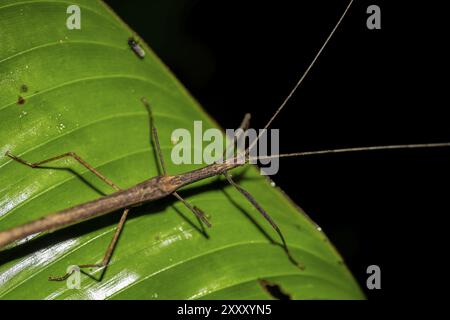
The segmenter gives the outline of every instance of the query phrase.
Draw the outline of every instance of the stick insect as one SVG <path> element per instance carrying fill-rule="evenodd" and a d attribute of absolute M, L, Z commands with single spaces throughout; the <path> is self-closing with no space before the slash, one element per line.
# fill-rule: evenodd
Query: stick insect
<path fill-rule="evenodd" d="M 176 191 L 185 186 L 210 177 L 223 175 L 230 184 L 234 187 L 249 201 L 277 232 L 285 252 L 290 261 L 303 269 L 303 265 L 292 257 L 282 232 L 276 223 L 251 194 L 234 181 L 229 171 L 249 163 L 253 159 L 249 157 L 250 151 L 255 145 L 260 136 L 245 150 L 227 158 L 223 161 L 217 162 L 199 169 L 177 175 L 168 175 L 166 168 L 165 161 L 162 154 L 157 129 L 155 125 L 151 106 L 146 98 L 142 98 L 142 102 L 149 112 L 152 140 L 161 170 L 161 175 L 152 178 L 127 189 L 122 189 L 74 152 L 68 152 L 42 161 L 31 163 L 7 151 L 5 155 L 13 160 L 32 168 L 37 168 L 47 163 L 70 157 L 74 159 L 115 190 L 114 193 L 92 201 L 72 207 L 31 222 L 0 232 L 0 249 L 16 241 L 38 233 L 53 231 L 85 220 L 123 209 L 122 214 L 111 241 L 100 263 L 82 264 L 78 268 L 104 268 L 103 273 L 111 259 L 113 252 L 126 221 L 131 207 L 139 205 L 166 197 L 173 196 L 183 203 L 201 222 L 210 227 L 212 227 L 206 216 L 200 209 L 192 205 Z M 434 143 L 430 144 L 418 144 L 362 147 L 281 154 L 261 157 L 257 159 L 280 157 L 292 157 L 336 153 L 392 149 L 449 147 L 450 143 Z M 290 92 L 267 123 L 263 129 L 267 129 L 282 110 L 302 83 L 341 23 L 351 6 L 354 0 L 351 0 L 328 36 L 316 54 L 314 58 Z M 72 273 L 67 273 L 63 276 L 49 277 L 50 281 L 62 281 L 68 278 Z M 249 124 L 249 116 L 246 116 L 240 127 L 245 130 Z"/>

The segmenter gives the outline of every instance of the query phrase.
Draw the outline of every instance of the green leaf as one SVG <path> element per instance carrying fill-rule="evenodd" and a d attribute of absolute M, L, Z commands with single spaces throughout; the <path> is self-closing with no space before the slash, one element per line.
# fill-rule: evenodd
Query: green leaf
<path fill-rule="evenodd" d="M 129 47 L 126 40 L 134 33 L 100 1 L 84 0 L 75 1 L 81 8 L 81 30 L 67 30 L 67 7 L 75 2 L 52 0 L 21 1 L 3 0 L 0 5 L 0 230 L 4 230 L 112 192 L 110 188 L 83 167 L 70 159 L 53 162 L 48 169 L 32 169 L 11 160 L 4 155 L 7 150 L 32 162 L 48 158 L 69 151 L 74 151 L 121 187 L 125 188 L 159 174 L 150 140 L 148 114 L 139 99 L 144 96 L 151 100 L 164 154 L 171 175 L 192 170 L 199 165 L 175 165 L 169 161 L 172 144 L 170 139 L 172 131 L 177 128 L 193 129 L 193 120 L 202 120 L 204 129 L 218 126 L 205 113 L 149 48 L 145 44 L 146 59 L 139 59 Z M 290 262 L 279 243 L 276 233 L 243 196 L 221 179 L 213 178 L 192 185 L 179 192 L 191 203 L 209 214 L 213 227 L 204 235 L 198 222 L 186 208 L 173 197 L 132 209 L 116 249 L 102 281 L 97 281 L 86 275 L 81 275 L 81 289 L 69 289 L 65 282 L 48 282 L 47 277 L 62 275 L 70 265 L 100 262 L 120 216 L 120 211 L 39 237 L 0 252 L 0 299 L 276 299 L 269 289 L 276 286 L 284 295 L 294 299 L 360 299 L 365 297 L 339 255 L 324 235 L 307 216 L 253 167 L 237 171 L 241 185 L 253 195 L 280 226 L 295 257 L 305 265 L 303 272 Z M 87 270 L 90 275 L 98 277 L 102 270 Z"/>

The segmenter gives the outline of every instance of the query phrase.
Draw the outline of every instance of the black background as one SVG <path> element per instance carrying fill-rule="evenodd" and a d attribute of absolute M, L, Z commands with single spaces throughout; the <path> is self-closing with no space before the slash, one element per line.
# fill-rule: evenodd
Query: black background
<path fill-rule="evenodd" d="M 450 141 L 447 113 L 448 56 L 445 9 L 431 2 L 361 0 L 355 2 L 347 17 L 301 87 L 272 127 L 280 128 L 281 152 L 289 152 L 386 144 L 439 142 Z M 338 249 L 370 299 L 413 297 L 430 297 L 432 288 L 445 282 L 447 272 L 444 260 L 448 251 L 444 219 L 449 211 L 448 194 L 450 150 L 446 149 L 427 149 L 316 156 L 282 160 L 279 173 L 272 179 L 320 225 Z M 224 128 L 234 128 L 238 126 L 245 112 L 252 112 L 252 127 L 261 129 L 308 65 L 347 5 L 345 0 L 272 1 L 204 0 L 173 0 L 131 1 L 109 0 L 108 4 L 149 44 L 207 111 Z M 365 290 L 366 267 L 372 264 L 380 265 L 382 275 L 382 290 L 374 291 Z M 375 3 L 381 7 L 382 30 L 367 30 L 367 6 Z"/>

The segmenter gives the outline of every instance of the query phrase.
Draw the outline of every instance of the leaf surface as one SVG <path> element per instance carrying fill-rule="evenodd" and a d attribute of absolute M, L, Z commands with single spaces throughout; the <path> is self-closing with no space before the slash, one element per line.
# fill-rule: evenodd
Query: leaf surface
<path fill-rule="evenodd" d="M 151 101 L 164 155 L 171 175 L 198 168 L 198 165 L 174 165 L 170 160 L 172 131 L 178 127 L 193 131 L 193 120 L 202 120 L 204 129 L 218 127 L 147 46 L 145 59 L 139 59 L 128 46 L 127 39 L 134 34 L 115 14 L 100 1 L 76 0 L 81 9 L 81 30 L 68 30 L 66 26 L 67 8 L 73 1 L 24 1 L 2 0 L 0 4 L 0 230 L 4 230 L 112 192 L 110 188 L 83 167 L 69 159 L 55 162 L 45 169 L 32 169 L 3 156 L 7 150 L 32 162 L 38 161 L 72 150 L 124 189 L 158 174 L 157 165 L 150 139 L 148 114 L 139 99 L 144 96 Z M 173 198 L 157 201 L 132 210 L 110 264 L 101 282 L 86 275 L 81 275 L 81 289 L 69 289 L 65 282 L 48 282 L 47 277 L 64 274 L 69 265 L 100 262 L 120 216 L 120 211 L 32 239 L 14 247 L 0 252 L 0 299 L 274 299 L 265 283 L 275 286 L 292 299 L 359 299 L 364 297 L 354 279 L 326 237 L 307 216 L 252 166 L 235 173 L 241 185 L 253 195 L 281 227 L 294 256 L 307 267 L 302 271 L 290 262 L 279 243 L 276 233 L 243 196 L 221 179 L 212 178 L 187 187 L 180 192 L 190 203 L 199 207 L 210 216 L 213 227 L 204 234 L 198 222 L 184 206 Z M 101 270 L 86 270 L 93 278 L 101 275 Z"/>

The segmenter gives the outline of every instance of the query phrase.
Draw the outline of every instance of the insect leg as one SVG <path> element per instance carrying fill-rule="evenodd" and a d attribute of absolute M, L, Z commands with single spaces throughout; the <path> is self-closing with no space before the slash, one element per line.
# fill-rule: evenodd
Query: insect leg
<path fill-rule="evenodd" d="M 159 160 L 161 169 L 162 169 L 163 175 L 166 175 L 167 171 L 164 160 L 163 155 L 161 151 L 158 135 L 157 129 L 155 125 L 152 111 L 149 103 L 146 98 L 142 98 L 141 100 L 146 107 L 149 113 L 150 117 L 150 122 L 152 133 L 152 142 L 156 150 L 157 155 Z M 185 205 L 189 209 L 204 223 L 209 227 L 211 227 L 210 223 L 203 212 L 197 207 L 191 205 L 185 200 L 176 192 L 172 194 Z"/>
<path fill-rule="evenodd" d="M 290 252 L 284 237 L 281 231 L 277 225 L 264 209 L 258 203 L 249 192 L 244 189 L 234 181 L 229 173 L 225 171 L 224 175 L 230 184 L 234 186 L 238 191 L 246 197 L 249 201 L 262 215 L 271 225 L 278 234 L 282 242 L 283 247 L 289 259 L 296 265 L 303 270 L 305 268 L 301 262 L 297 262 Z"/>
<path fill-rule="evenodd" d="M 122 189 L 119 187 L 110 180 L 103 175 L 97 170 L 79 156 L 74 152 L 68 152 L 48 159 L 37 162 L 31 163 L 23 159 L 13 155 L 8 151 L 7 151 L 5 155 L 18 162 L 28 166 L 32 168 L 39 168 L 44 164 L 64 158 L 68 157 L 72 157 L 86 168 L 93 173 L 99 178 L 117 191 Z"/>
<path fill-rule="evenodd" d="M 109 264 L 111 257 L 116 245 L 127 218 L 129 210 L 128 208 L 124 210 L 117 226 L 112 239 L 109 245 L 101 262 L 96 264 L 90 264 L 78 265 L 79 269 L 86 268 L 98 268 L 105 267 Z M 66 273 L 65 275 L 58 277 L 49 277 L 49 281 L 63 281 L 67 279 L 72 273 Z"/>
<path fill-rule="evenodd" d="M 157 129 L 154 123 L 154 120 L 152 111 L 150 105 L 146 98 L 142 97 L 141 100 L 147 109 L 150 117 L 150 122 L 152 134 L 152 143 L 154 147 L 156 150 L 160 165 L 160 167 L 162 170 L 163 175 L 166 175 L 167 171 L 164 160 L 159 141 Z"/>
<path fill-rule="evenodd" d="M 197 207 L 190 204 L 184 199 L 176 192 L 174 192 L 173 195 L 179 200 L 189 209 L 204 223 L 209 227 L 211 227 L 211 223 L 208 220 L 204 212 Z"/>

